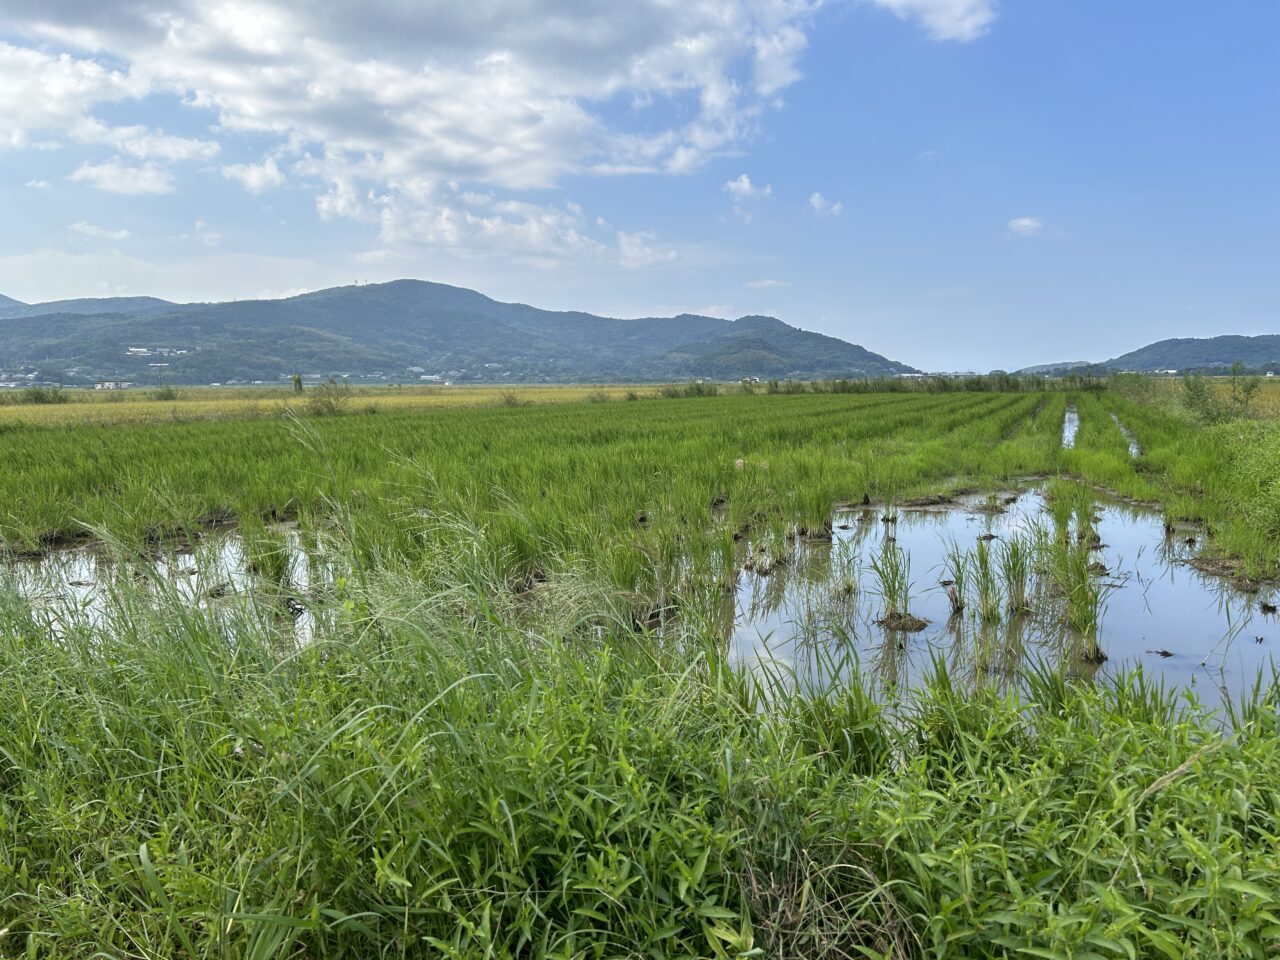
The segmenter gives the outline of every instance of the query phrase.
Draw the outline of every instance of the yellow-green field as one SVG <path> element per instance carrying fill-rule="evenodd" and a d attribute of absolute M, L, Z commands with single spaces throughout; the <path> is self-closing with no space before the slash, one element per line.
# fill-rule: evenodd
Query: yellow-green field
<path fill-rule="evenodd" d="M 308 394 L 298 395 L 288 388 L 264 387 L 180 387 L 170 391 L 140 388 L 116 391 L 66 390 L 66 403 L 20 403 L 20 392 L 0 396 L 0 422 L 15 421 L 46 425 L 75 424 L 145 423 L 188 420 L 250 418 L 280 415 L 292 410 L 302 412 L 307 408 Z M 588 399 L 620 399 L 633 392 L 643 396 L 655 396 L 654 384 L 632 386 L 626 385 L 400 386 L 360 386 L 351 388 L 349 406 L 363 410 L 393 411 L 435 407 L 455 407 L 534 403 L 541 404 L 581 401 Z"/>

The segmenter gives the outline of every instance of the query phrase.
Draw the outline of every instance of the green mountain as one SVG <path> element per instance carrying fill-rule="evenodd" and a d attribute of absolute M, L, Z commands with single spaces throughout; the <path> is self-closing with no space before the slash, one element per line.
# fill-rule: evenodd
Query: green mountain
<path fill-rule="evenodd" d="M 1090 372 L 1103 373 L 1115 371 L 1149 372 L 1167 370 L 1183 372 L 1200 370 L 1211 371 L 1217 368 L 1228 368 L 1238 361 L 1253 370 L 1280 368 L 1280 335 L 1224 335 L 1208 338 L 1174 338 L 1156 342 L 1105 361 L 1045 364 L 1024 368 L 1018 373 L 1035 374 L 1072 372 Z"/>
<path fill-rule="evenodd" d="M 36 367 L 45 378 L 77 382 L 115 378 L 193 383 L 251 380 L 274 381 L 293 372 L 324 375 L 379 376 L 395 383 L 426 375 L 458 381 L 606 381 L 760 377 L 862 377 L 916 372 L 912 368 L 838 339 L 800 330 L 773 318 L 752 316 L 733 321 L 687 314 L 675 317 L 622 320 L 575 312 L 544 311 L 524 304 L 499 302 L 470 290 L 415 279 L 335 288 L 285 299 L 203 304 L 174 304 L 152 298 L 115 298 L 30 305 L 0 302 L 0 369 Z"/>
<path fill-rule="evenodd" d="M 53 301 L 37 304 L 26 304 L 4 297 L 0 297 L 0 320 L 63 313 L 67 314 L 90 315 L 109 313 L 123 313 L 138 315 L 174 310 L 179 305 L 152 297 L 131 297 L 93 298 Z"/>
<path fill-rule="evenodd" d="M 1119 356 L 1105 363 L 1109 369 L 1141 371 L 1164 369 L 1184 370 L 1217 367 L 1229 367 L 1237 361 L 1252 369 L 1280 363 L 1280 335 L 1262 335 L 1256 336 L 1224 335 L 1210 338 L 1179 338 L 1160 341 Z"/>

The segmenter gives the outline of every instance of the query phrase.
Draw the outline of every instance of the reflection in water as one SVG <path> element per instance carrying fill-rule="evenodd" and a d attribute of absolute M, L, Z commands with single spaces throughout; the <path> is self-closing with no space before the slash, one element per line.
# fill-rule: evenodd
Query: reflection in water
<path fill-rule="evenodd" d="M 247 542 L 240 535 L 228 534 L 203 539 L 194 547 L 135 562 L 95 550 L 60 551 L 36 561 L 14 562 L 3 567 L 8 586 L 28 601 L 34 614 L 44 622 L 53 636 L 60 636 L 76 624 L 104 627 L 106 617 L 127 594 L 139 593 L 212 612 L 216 623 L 226 628 L 233 619 L 251 617 L 263 628 L 297 644 L 309 643 L 317 632 L 316 600 L 333 585 L 336 563 L 319 542 L 304 546 L 297 529 L 273 527 Z"/>
<path fill-rule="evenodd" d="M 1135 435 L 1128 429 L 1115 413 L 1111 413 L 1111 418 L 1123 435 L 1127 443 L 1130 456 L 1135 459 L 1141 455 L 1141 450 Z"/>
<path fill-rule="evenodd" d="M 1074 404 L 1069 404 L 1065 413 L 1062 438 L 1062 448 L 1069 449 L 1074 447 L 1077 433 L 1080 425 L 1078 412 Z"/>
<path fill-rule="evenodd" d="M 969 498 L 949 507 L 899 508 L 897 523 L 881 524 L 878 512 L 867 509 L 836 513 L 831 543 L 797 543 L 789 557 L 766 574 L 745 569 L 737 580 L 730 651 L 741 662 L 764 660 L 791 673 L 800 685 L 825 686 L 834 663 L 845 675 L 857 665 L 879 680 L 883 691 L 917 682 L 940 660 L 954 673 L 1002 686 L 1017 683 L 1021 670 L 1036 659 L 1057 665 L 1077 676 L 1104 675 L 1139 663 L 1168 686 L 1191 689 L 1209 706 L 1252 686 L 1260 670 L 1269 669 L 1280 638 L 1280 621 L 1260 609 L 1262 597 L 1237 591 L 1229 582 L 1197 572 L 1187 563 L 1197 548 L 1182 535 L 1167 532 L 1160 514 L 1120 504 L 1102 504 L 1073 517 L 1070 507 L 1047 503 L 1042 491 L 1029 491 L 1010 497 Z M 949 549 L 975 553 L 981 537 L 990 537 L 991 556 L 1001 558 L 1003 546 L 1015 541 L 1036 545 L 1023 611 L 1010 612 L 1005 589 L 992 615 L 982 615 L 975 583 L 966 584 L 966 606 L 959 616 L 951 616 Z M 1065 625 L 1063 590 L 1046 569 L 1045 551 L 1068 537 L 1087 546 L 1092 589 L 1103 597 L 1096 637 L 1108 660 L 1100 666 L 1082 663 L 1082 638 Z M 876 624 L 884 604 L 881 588 L 869 565 L 889 536 L 911 559 L 910 613 L 929 622 L 919 634 L 888 630 Z"/>

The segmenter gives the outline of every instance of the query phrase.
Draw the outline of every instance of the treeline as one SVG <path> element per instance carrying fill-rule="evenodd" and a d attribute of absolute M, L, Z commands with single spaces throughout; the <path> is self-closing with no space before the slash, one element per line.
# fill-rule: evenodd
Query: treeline
<path fill-rule="evenodd" d="M 986 375 L 901 377 L 819 380 L 813 381 L 771 380 L 757 384 L 741 384 L 746 392 L 762 392 L 770 394 L 835 393 L 855 394 L 874 393 L 938 393 L 961 392 L 1016 393 L 1050 390 L 1085 390 L 1101 393 L 1107 382 L 1101 377 L 1074 375 L 1052 379 L 1039 376 L 1020 376 L 998 371 Z"/>

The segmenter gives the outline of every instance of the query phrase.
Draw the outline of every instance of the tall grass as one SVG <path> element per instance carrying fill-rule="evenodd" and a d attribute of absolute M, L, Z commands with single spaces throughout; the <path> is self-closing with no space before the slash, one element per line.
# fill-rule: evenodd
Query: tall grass
<path fill-rule="evenodd" d="M 1142 957 L 1161 944 L 1204 956 L 1261 957 L 1280 946 L 1266 916 L 1280 906 L 1280 860 L 1275 845 L 1280 768 L 1274 694 L 1263 689 L 1239 710 L 1230 733 L 1136 676 L 1096 688 L 1068 687 L 1046 674 L 1021 697 L 959 690 L 940 665 L 927 687 L 890 704 L 873 701 L 855 676 L 801 691 L 783 677 L 734 668 L 694 625 L 656 638 L 607 615 L 607 585 L 588 583 L 515 613 L 507 587 L 461 554 L 436 557 L 440 569 L 387 569 L 337 587 L 330 617 L 310 646 L 289 649 L 253 602 L 200 609 L 126 580 L 102 618 L 74 621 L 59 644 L 13 592 L 0 593 L 0 749 L 6 829 L 0 834 L 0 950 L 25 956 L 370 957 L 427 955 L 880 956 L 1082 954 L 1107 940 Z M 423 593 L 421 582 L 453 578 L 453 589 Z M 574 607 L 603 614 L 575 622 Z M 1108 887 L 1133 893 L 1098 899 Z"/>

